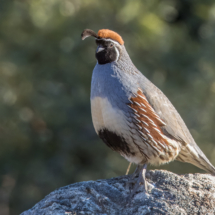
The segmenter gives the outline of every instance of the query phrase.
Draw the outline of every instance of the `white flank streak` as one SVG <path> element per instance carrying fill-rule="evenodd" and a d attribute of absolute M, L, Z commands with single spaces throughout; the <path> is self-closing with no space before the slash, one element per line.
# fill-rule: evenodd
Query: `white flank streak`
<path fill-rule="evenodd" d="M 146 112 L 146 110 L 142 108 L 139 108 L 143 111 Z M 141 104 L 142 104 L 142 103 L 141 102 Z"/>
<path fill-rule="evenodd" d="M 149 133 L 148 136 L 151 137 L 152 140 L 153 138 Z"/>
<path fill-rule="evenodd" d="M 147 101 L 146 98 L 140 95 L 139 94 L 140 97 L 146 101 Z"/>
<path fill-rule="evenodd" d="M 149 145 L 158 152 L 160 153 L 160 152 L 157 148 L 152 145 Z"/>
<path fill-rule="evenodd" d="M 138 88 L 139 92 L 140 90 L 142 94 L 143 93 L 142 89 Z"/>
<path fill-rule="evenodd" d="M 158 116 L 157 118 L 158 120 L 165 125 L 166 125 Z"/>
<path fill-rule="evenodd" d="M 148 126 L 149 126 L 146 122 L 142 121 L 142 123 L 143 123 Z"/>
<path fill-rule="evenodd" d="M 154 125 L 156 127 L 158 126 L 156 125 L 155 124 L 152 120 L 151 120 L 150 120 L 153 126 Z"/>
<path fill-rule="evenodd" d="M 150 122 L 156 126 L 152 120 L 148 117 L 149 121 L 152 121 Z"/>
<path fill-rule="evenodd" d="M 142 135 L 141 138 L 145 141 L 147 141 Z"/>
<path fill-rule="evenodd" d="M 136 124 L 139 128 L 139 129 L 143 129 L 142 128 L 140 125 Z"/>
<path fill-rule="evenodd" d="M 129 99 L 127 100 L 129 100 L 132 105 L 134 103 Z"/>
<path fill-rule="evenodd" d="M 143 137 L 144 135 L 139 129 L 138 131 Z"/>
<path fill-rule="evenodd" d="M 142 122 L 138 119 L 136 118 L 138 117 L 134 117 L 136 121 L 138 121 L 140 123 Z"/>
<path fill-rule="evenodd" d="M 138 102 L 134 101 L 134 103 L 141 107 L 141 106 Z"/>
<path fill-rule="evenodd" d="M 137 109 L 136 111 L 135 109 L 131 107 L 131 109 L 137 113 Z"/>
<path fill-rule="evenodd" d="M 140 104 L 145 107 L 147 107 L 142 103 Z"/>
<path fill-rule="evenodd" d="M 160 129 L 159 131 L 158 129 L 154 127 L 152 128 L 156 130 L 160 133 Z"/>
<path fill-rule="evenodd" d="M 159 118 L 159 117 L 155 112 L 154 115 L 157 117 L 155 118 Z"/>
<path fill-rule="evenodd" d="M 151 121 L 152 124 L 156 126 L 152 120 L 147 116 L 145 114 L 141 114 L 150 121 Z"/>
<path fill-rule="evenodd" d="M 136 113 L 133 113 L 138 117 L 139 117 L 141 116 Z"/>
<path fill-rule="evenodd" d="M 145 130 L 149 133 L 150 133 L 149 130 L 144 127 Z"/>
<path fill-rule="evenodd" d="M 144 137 L 146 137 L 146 135 L 142 132 L 138 130 L 139 133 Z"/>
<path fill-rule="evenodd" d="M 164 146 L 160 141 L 158 143 L 164 148 L 166 148 L 165 144 Z"/>
<path fill-rule="evenodd" d="M 153 138 L 152 140 L 155 144 L 157 146 L 158 145 L 156 141 L 155 142 Z"/>
<path fill-rule="evenodd" d="M 154 113 L 154 109 L 150 106 L 149 107 Z"/>
<path fill-rule="evenodd" d="M 147 116 L 144 114 L 142 114 L 144 117 L 149 119 L 148 116 Z"/>
<path fill-rule="evenodd" d="M 129 106 L 131 105 L 126 105 L 134 111 L 137 112 L 136 110 L 131 107 Z"/>

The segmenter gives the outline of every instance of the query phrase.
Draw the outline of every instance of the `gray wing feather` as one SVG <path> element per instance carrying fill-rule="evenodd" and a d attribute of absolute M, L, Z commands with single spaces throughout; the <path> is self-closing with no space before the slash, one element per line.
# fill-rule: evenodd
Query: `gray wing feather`
<path fill-rule="evenodd" d="M 175 108 L 165 95 L 155 86 L 147 79 L 143 81 L 145 81 L 145 85 L 141 88 L 143 91 L 148 100 L 149 104 L 153 107 L 155 111 L 159 116 L 166 124 L 162 129 L 167 136 L 169 135 L 170 137 L 174 138 L 179 141 L 183 144 L 186 145 L 188 144 L 193 147 L 198 154 L 199 157 L 198 160 L 194 159 L 189 160 L 189 156 L 187 161 L 180 158 L 180 154 L 179 153 L 178 160 L 191 163 L 206 171 L 211 173 L 211 174 L 215 175 L 215 168 L 210 162 L 198 146 L 194 140 L 183 120 Z M 182 150 L 184 154 L 184 152 L 190 154 L 191 158 L 193 156 L 191 152 L 184 147 Z"/>
<path fill-rule="evenodd" d="M 168 136 L 169 136 L 183 143 L 183 142 L 187 144 L 196 145 L 196 144 L 193 138 L 183 120 L 175 108 L 169 100 L 162 92 L 161 90 L 160 90 L 147 79 L 148 80 L 143 82 L 145 82 L 143 87 L 141 88 L 147 98 L 149 103 L 162 120 L 167 124 L 162 128 L 164 133 Z"/>

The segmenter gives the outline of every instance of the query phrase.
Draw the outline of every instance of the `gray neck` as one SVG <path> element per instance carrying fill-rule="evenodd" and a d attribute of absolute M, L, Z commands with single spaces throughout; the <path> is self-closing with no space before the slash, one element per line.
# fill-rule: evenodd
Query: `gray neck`
<path fill-rule="evenodd" d="M 113 62 L 113 64 L 121 70 L 127 73 L 133 74 L 134 73 L 138 73 L 138 69 L 135 67 L 126 50 L 124 45 L 123 44 L 122 49 L 120 55 L 120 57 L 118 61 L 117 62 Z M 126 71 L 125 69 L 126 67 Z"/>
<path fill-rule="evenodd" d="M 91 99 L 98 96 L 104 98 L 108 98 L 112 105 L 113 106 L 117 106 L 120 104 L 119 99 L 124 102 L 123 104 L 128 102 L 128 97 L 129 99 L 133 91 L 136 93 L 137 89 L 140 85 L 140 82 L 143 82 L 143 76 L 134 65 L 131 60 L 124 46 L 123 46 L 121 51 L 119 60 L 116 62 L 109 63 L 101 65 L 97 63 L 94 69 L 92 78 L 91 89 Z"/>

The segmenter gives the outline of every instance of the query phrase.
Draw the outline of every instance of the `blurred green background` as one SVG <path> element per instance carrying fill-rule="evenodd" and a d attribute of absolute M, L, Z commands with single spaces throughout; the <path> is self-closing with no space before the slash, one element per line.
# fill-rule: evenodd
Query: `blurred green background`
<path fill-rule="evenodd" d="M 177 109 L 185 121 L 198 144 L 215 166 L 215 4 L 214 0 L 197 1 L 179 0 L 116 0 L 103 1 L 95 0 L 0 0 L 0 215 L 16 215 L 30 208 L 50 192 L 62 186 L 81 181 L 115 177 L 125 174 L 128 162 L 118 154 L 112 151 L 97 137 L 92 124 L 90 106 L 90 85 L 92 71 L 96 63 L 95 54 L 96 45 L 92 37 L 82 42 L 80 35 L 84 28 L 89 28 L 95 31 L 104 28 L 109 28 L 121 34 L 130 57 L 139 70 L 164 92 Z M 164 166 L 156 167 L 169 170 L 179 174 L 198 172 L 203 172 L 194 166 L 176 161 Z"/>

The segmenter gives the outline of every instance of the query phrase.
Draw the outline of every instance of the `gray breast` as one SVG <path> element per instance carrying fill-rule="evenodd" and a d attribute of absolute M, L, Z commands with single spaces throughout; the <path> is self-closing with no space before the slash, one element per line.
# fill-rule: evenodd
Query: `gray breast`
<path fill-rule="evenodd" d="M 93 122 L 95 129 L 97 133 L 110 148 L 117 151 L 131 162 L 140 163 L 143 158 L 139 151 L 133 143 L 133 139 L 140 143 L 141 138 L 135 134 L 135 129 L 133 129 L 133 125 L 130 119 L 131 111 L 127 105 L 132 94 L 131 90 L 129 88 L 129 81 L 124 82 L 122 79 L 126 77 L 119 72 L 113 64 L 106 64 L 101 66 L 97 64 L 93 72 L 92 82 L 91 89 L 91 109 Z"/>

